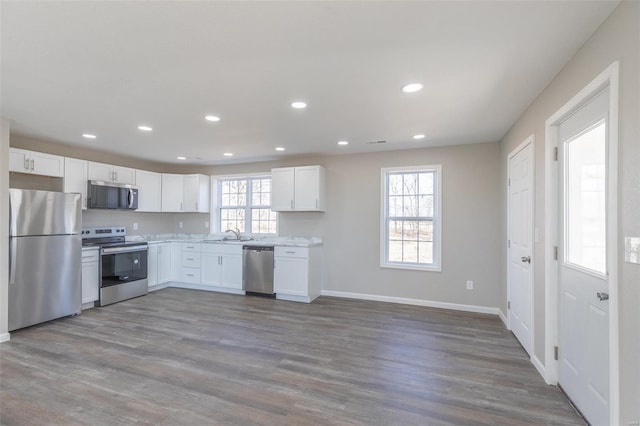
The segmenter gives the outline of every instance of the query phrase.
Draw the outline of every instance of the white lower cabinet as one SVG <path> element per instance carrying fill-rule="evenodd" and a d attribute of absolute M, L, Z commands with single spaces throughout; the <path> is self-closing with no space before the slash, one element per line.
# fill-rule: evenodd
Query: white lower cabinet
<path fill-rule="evenodd" d="M 201 260 L 202 258 L 202 268 L 201 281 L 202 285 L 216 287 L 237 291 L 242 291 L 242 245 L 236 245 L 205 243 L 202 247 Z"/>
<path fill-rule="evenodd" d="M 83 308 L 93 307 L 93 302 L 99 299 L 99 267 L 100 255 L 97 247 L 93 249 L 82 250 L 82 300 Z"/>
<path fill-rule="evenodd" d="M 153 243 L 148 245 L 148 288 L 171 281 L 171 243 Z"/>
<path fill-rule="evenodd" d="M 276 246 L 274 252 L 274 290 L 278 299 L 288 300 L 309 303 L 320 295 L 321 287 L 321 251 L 319 247 L 288 247 Z"/>

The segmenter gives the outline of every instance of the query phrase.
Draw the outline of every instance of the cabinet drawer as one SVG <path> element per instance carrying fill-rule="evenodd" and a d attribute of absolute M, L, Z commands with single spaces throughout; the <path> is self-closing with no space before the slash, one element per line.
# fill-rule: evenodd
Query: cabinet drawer
<path fill-rule="evenodd" d="M 181 270 L 181 276 L 180 281 L 182 282 L 194 284 L 200 284 L 200 269 L 194 268 L 183 267 Z"/>
<path fill-rule="evenodd" d="M 289 257 L 304 258 L 308 258 L 309 249 L 305 247 L 296 247 L 276 246 L 274 252 L 274 257 Z"/>
<path fill-rule="evenodd" d="M 88 251 L 83 251 L 82 254 L 82 263 L 98 262 L 99 258 L 99 251 L 97 250 L 92 250 Z"/>
<path fill-rule="evenodd" d="M 182 243 L 182 251 L 185 252 L 200 252 L 201 249 L 200 244 L 201 243 Z"/>
<path fill-rule="evenodd" d="M 201 256 L 200 252 L 183 252 L 182 255 L 182 266 L 185 267 L 196 268 L 200 268 L 201 262 Z"/>
<path fill-rule="evenodd" d="M 201 247 L 202 253 L 228 254 L 242 255 L 242 245 L 238 244 L 218 243 L 203 243 Z"/>

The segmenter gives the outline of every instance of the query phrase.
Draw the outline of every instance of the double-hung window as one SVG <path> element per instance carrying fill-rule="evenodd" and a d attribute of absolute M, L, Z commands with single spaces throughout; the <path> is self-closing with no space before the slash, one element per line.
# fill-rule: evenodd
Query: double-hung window
<path fill-rule="evenodd" d="M 382 183 L 381 266 L 385 267 L 437 271 L 441 271 L 441 165 L 395 168 L 382 168 Z"/>
<path fill-rule="evenodd" d="M 277 220 L 276 213 L 271 210 L 271 176 L 252 176 L 250 177 L 216 178 L 217 219 L 218 229 L 221 233 L 228 229 L 237 229 L 242 233 L 263 234 L 277 234 Z"/>

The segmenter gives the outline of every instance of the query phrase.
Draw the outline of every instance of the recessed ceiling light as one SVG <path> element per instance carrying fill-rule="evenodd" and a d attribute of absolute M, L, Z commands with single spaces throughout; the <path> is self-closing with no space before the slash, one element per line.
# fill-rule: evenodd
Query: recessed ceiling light
<path fill-rule="evenodd" d="M 285 148 L 283 147 L 276 147 L 275 150 L 278 151 L 285 151 Z"/>
<path fill-rule="evenodd" d="M 180 160 L 185 160 L 188 158 L 183 156 L 178 156 L 177 159 Z"/>
<path fill-rule="evenodd" d="M 212 122 L 216 122 L 220 121 L 220 117 L 211 115 L 207 115 L 206 117 L 205 115 L 205 120 Z"/>
<path fill-rule="evenodd" d="M 423 134 L 417 134 L 413 136 L 413 139 L 419 140 L 420 139 L 424 139 L 425 137 L 425 135 Z"/>
<path fill-rule="evenodd" d="M 153 130 L 150 126 L 143 125 L 140 125 L 139 127 L 138 125 L 138 129 L 142 131 L 149 132 Z"/>
<path fill-rule="evenodd" d="M 304 102 L 298 101 L 294 101 L 296 102 L 292 102 L 291 107 L 297 109 L 303 109 L 307 107 L 307 104 Z"/>
<path fill-rule="evenodd" d="M 96 139 L 97 136 L 92 134 L 84 133 L 86 134 L 82 134 L 83 137 L 89 139 Z"/>
<path fill-rule="evenodd" d="M 349 142 L 345 140 L 342 140 L 338 142 L 338 145 L 345 146 L 349 144 Z"/>
<path fill-rule="evenodd" d="M 411 84 L 407 84 L 402 87 L 402 91 L 406 93 L 413 93 L 419 91 L 423 88 L 423 85 L 419 83 L 409 83 Z"/>
<path fill-rule="evenodd" d="M 229 157 L 233 156 L 235 154 L 228 152 L 227 152 L 223 154 L 224 156 Z"/>

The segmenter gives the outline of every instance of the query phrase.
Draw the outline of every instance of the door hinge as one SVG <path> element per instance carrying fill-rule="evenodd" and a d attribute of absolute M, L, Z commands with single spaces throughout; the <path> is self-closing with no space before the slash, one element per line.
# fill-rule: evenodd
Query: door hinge
<path fill-rule="evenodd" d="M 554 349 L 554 360 L 558 360 L 559 356 L 559 351 L 558 346 L 555 346 Z"/>
<path fill-rule="evenodd" d="M 558 161 L 558 147 L 556 147 L 554 148 L 553 157 L 554 161 Z"/>
<path fill-rule="evenodd" d="M 554 260 L 558 260 L 558 247 L 556 246 L 554 246 L 553 249 L 554 256 Z"/>
<path fill-rule="evenodd" d="M 508 301 L 508 310 L 512 309 L 510 307 L 510 301 Z"/>
<path fill-rule="evenodd" d="M 508 248 L 510 248 L 510 241 L 509 239 L 507 244 Z"/>

